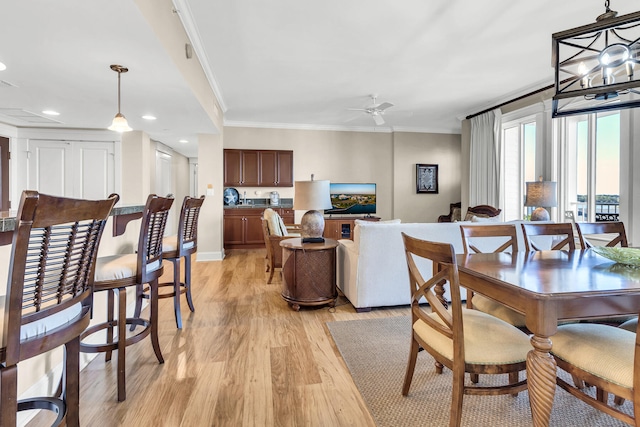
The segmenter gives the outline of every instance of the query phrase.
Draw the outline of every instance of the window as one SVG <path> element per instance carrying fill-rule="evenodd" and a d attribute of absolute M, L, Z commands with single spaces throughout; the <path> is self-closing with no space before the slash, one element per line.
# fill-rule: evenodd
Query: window
<path fill-rule="evenodd" d="M 535 118 L 531 117 L 517 121 L 503 124 L 502 139 L 503 154 L 502 159 L 503 181 L 504 185 L 503 192 L 503 213 L 505 221 L 521 219 L 525 216 L 524 206 L 525 194 L 525 182 L 536 180 L 536 123 Z M 529 215 L 530 211 L 525 213 Z"/>
<path fill-rule="evenodd" d="M 565 118 L 566 131 L 565 142 L 566 161 L 564 175 L 565 198 L 563 210 L 573 212 L 576 220 L 585 222 L 618 220 L 619 212 L 620 178 L 620 112 L 607 112 Z"/>

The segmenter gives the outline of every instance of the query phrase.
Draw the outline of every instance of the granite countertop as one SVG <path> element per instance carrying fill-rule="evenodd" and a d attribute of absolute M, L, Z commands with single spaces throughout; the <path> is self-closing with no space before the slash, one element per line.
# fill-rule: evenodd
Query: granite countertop
<path fill-rule="evenodd" d="M 274 206 L 269 203 L 268 199 L 248 199 L 248 204 L 228 205 L 224 205 L 224 209 L 244 209 L 253 208 L 258 209 L 275 208 L 292 209 L 293 205 L 293 199 L 281 199 L 279 204 Z"/>
<path fill-rule="evenodd" d="M 275 209 L 279 208 L 290 209 L 292 208 L 292 204 L 280 204 L 276 206 L 274 206 L 267 204 L 248 204 L 246 205 L 226 205 L 225 204 L 224 209 L 241 209 L 254 208 L 258 209 L 275 208 Z"/>
<path fill-rule="evenodd" d="M 17 210 L 12 210 L 10 211 L 4 211 L 0 212 L 0 232 L 11 232 L 15 229 Z M 111 210 L 110 216 L 124 215 L 129 214 L 139 213 L 143 212 L 145 205 L 130 205 L 116 206 Z"/>

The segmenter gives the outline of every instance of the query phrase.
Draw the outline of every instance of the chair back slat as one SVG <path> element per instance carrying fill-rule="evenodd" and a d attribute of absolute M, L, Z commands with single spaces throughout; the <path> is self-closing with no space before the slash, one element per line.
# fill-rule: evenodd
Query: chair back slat
<path fill-rule="evenodd" d="M 546 249 L 540 247 L 530 240 L 530 236 L 555 236 L 558 240 L 553 243 L 550 250 L 561 250 L 565 248 L 569 250 L 575 250 L 576 248 L 572 224 L 568 223 L 546 223 L 538 224 L 530 223 L 524 224 L 523 222 L 522 226 L 524 242 L 526 251 L 540 251 Z"/>
<path fill-rule="evenodd" d="M 402 233 L 405 248 L 411 291 L 412 323 L 419 319 L 426 322 L 448 338 L 457 340 L 456 353 L 464 354 L 462 320 L 462 309 L 459 285 L 459 279 L 455 253 L 452 245 L 447 243 L 431 242 L 414 238 Z M 420 271 L 420 264 L 429 260 L 433 263 L 433 275 L 426 281 Z M 422 298 L 426 299 L 433 313 L 437 315 L 441 322 L 436 321 L 433 317 L 428 315 L 424 308 L 419 304 Z M 451 303 L 450 308 L 443 297 L 443 287 L 448 284 L 451 297 Z"/>
<path fill-rule="evenodd" d="M 198 221 L 200 210 L 203 204 L 205 197 L 203 194 L 200 198 L 185 197 L 181 210 L 177 238 L 177 247 L 180 252 L 185 251 L 184 245 L 193 241 L 193 245 L 189 245 L 188 252 L 194 252 L 197 246 L 197 241 Z M 186 254 L 180 253 L 181 256 Z"/>
<path fill-rule="evenodd" d="M 628 247 L 628 243 L 624 223 L 615 221 L 617 222 L 578 223 L 576 223 L 576 227 L 581 247 L 586 249 L 595 246 L 590 243 L 586 237 L 588 235 L 612 235 L 610 241 L 606 243 L 606 247 L 614 247 L 618 245 L 622 247 Z"/>
<path fill-rule="evenodd" d="M 151 193 L 148 197 L 143 214 L 138 248 L 137 283 L 148 283 L 152 277 L 159 276 L 162 270 L 160 269 L 162 257 L 162 245 L 165 229 L 171 206 L 174 200 L 172 197 L 161 197 Z"/>
<path fill-rule="evenodd" d="M 475 238 L 497 238 L 504 237 L 509 238 L 505 241 L 498 239 L 500 243 L 490 242 L 500 245 L 489 251 L 496 253 L 508 251 L 513 252 L 518 252 L 518 246 L 515 224 L 497 224 L 495 225 L 461 225 L 460 227 L 464 251 L 464 254 L 488 252 L 487 250 L 482 250 L 478 248 L 477 244 L 472 244 Z"/>
<path fill-rule="evenodd" d="M 93 273 L 99 243 L 108 215 L 120 196 L 114 195 L 103 201 L 91 201 L 50 196 L 26 190 L 22 195 L 13 238 L 3 333 L 7 364 L 16 363 L 20 360 L 20 329 L 25 325 L 43 319 L 78 303 L 89 305 L 93 281 Z"/>

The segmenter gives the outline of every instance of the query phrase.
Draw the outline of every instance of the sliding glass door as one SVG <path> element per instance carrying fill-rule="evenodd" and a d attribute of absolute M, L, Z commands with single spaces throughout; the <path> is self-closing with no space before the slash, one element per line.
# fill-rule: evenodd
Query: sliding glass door
<path fill-rule="evenodd" d="M 564 211 L 572 211 L 576 220 L 585 222 L 618 220 L 619 212 L 620 182 L 620 112 L 610 112 L 569 117 L 564 119 L 566 132 L 564 146 L 567 160 L 565 166 L 565 202 Z"/>

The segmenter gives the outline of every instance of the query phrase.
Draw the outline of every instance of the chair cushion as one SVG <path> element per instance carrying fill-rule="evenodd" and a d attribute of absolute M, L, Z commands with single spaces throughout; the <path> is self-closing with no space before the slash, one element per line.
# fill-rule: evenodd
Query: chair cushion
<path fill-rule="evenodd" d="M 124 255 L 115 255 L 100 257 L 96 260 L 95 276 L 94 277 L 96 282 L 112 280 L 120 280 L 135 277 L 137 272 L 137 254 L 128 254 Z M 155 261 L 147 266 L 147 272 L 151 272 L 156 270 L 163 264 L 159 261 Z"/>
<path fill-rule="evenodd" d="M 525 361 L 527 353 L 532 349 L 528 336 L 517 328 L 500 319 L 477 310 L 463 309 L 464 344 L 465 348 L 465 362 L 471 364 L 493 365 L 515 363 Z M 453 356 L 453 341 L 435 330 L 420 319 L 413 324 L 414 332 L 440 354 L 451 360 Z M 441 319 L 434 313 L 428 314 L 442 324 Z"/>
<path fill-rule="evenodd" d="M 178 249 L 177 239 L 177 235 L 168 236 L 163 238 L 162 247 L 163 252 L 172 252 Z M 191 242 L 187 242 L 183 244 L 183 249 L 189 249 L 194 246 L 194 242 L 192 240 Z"/>
<path fill-rule="evenodd" d="M 23 326 L 21 327 L 20 340 L 24 341 L 28 339 L 32 339 L 45 334 L 50 331 L 58 327 L 65 325 L 82 313 L 82 306 L 80 302 L 64 310 L 42 319 Z M 4 336 L 2 332 L 4 329 L 4 319 L 6 296 L 0 296 L 0 347 L 4 347 L 5 343 Z"/>
<path fill-rule="evenodd" d="M 283 236 L 288 235 L 286 227 L 283 222 L 282 218 L 271 208 L 268 208 L 264 210 L 263 216 L 267 223 L 270 235 Z"/>
<path fill-rule="evenodd" d="M 522 327 L 526 326 L 525 317 L 524 315 L 506 306 L 480 294 L 475 294 L 472 299 L 473 307 L 476 309 L 489 314 L 503 320 L 508 323 L 517 327 Z"/>
<path fill-rule="evenodd" d="M 635 341 L 636 335 L 624 329 L 607 325 L 590 323 L 580 323 L 558 326 L 558 332 L 551 339 L 553 344 L 551 352 L 556 356 L 579 368 L 596 376 L 627 388 L 633 388 L 633 372 Z"/>
<path fill-rule="evenodd" d="M 636 317 L 626 321 L 620 325 L 618 326 L 621 328 L 635 333 L 637 328 L 638 322 L 638 318 Z"/>

